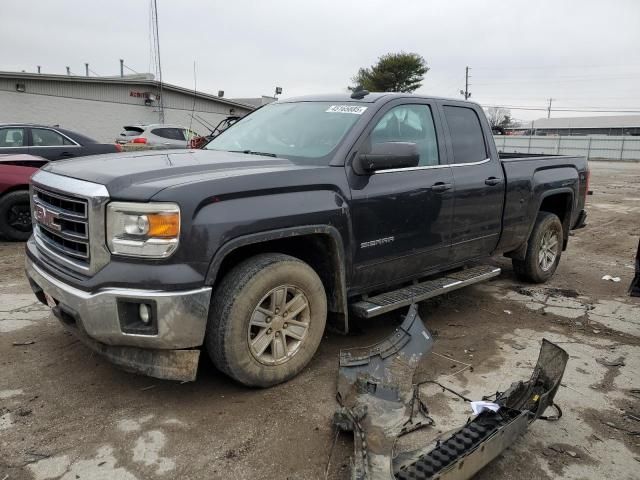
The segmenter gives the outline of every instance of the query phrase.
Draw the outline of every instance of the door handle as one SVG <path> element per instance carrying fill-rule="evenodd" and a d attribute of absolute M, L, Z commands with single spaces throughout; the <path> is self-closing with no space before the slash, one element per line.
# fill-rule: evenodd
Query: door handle
<path fill-rule="evenodd" d="M 452 188 L 453 185 L 451 183 L 437 182 L 431 187 L 432 191 L 437 192 L 444 192 Z"/>
<path fill-rule="evenodd" d="M 63 157 L 72 157 L 74 154 L 70 152 L 62 152 L 61 155 Z"/>
<path fill-rule="evenodd" d="M 502 180 L 498 178 L 494 177 L 490 177 L 485 180 L 485 184 L 490 186 L 494 186 L 498 185 L 502 183 Z"/>

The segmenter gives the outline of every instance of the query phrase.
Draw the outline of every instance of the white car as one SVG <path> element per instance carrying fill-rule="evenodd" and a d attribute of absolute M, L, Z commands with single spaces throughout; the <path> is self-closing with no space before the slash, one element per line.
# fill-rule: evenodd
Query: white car
<path fill-rule="evenodd" d="M 191 139 L 199 134 L 179 125 L 159 124 L 151 124 L 149 125 L 140 125 L 124 126 L 122 131 L 116 139 L 116 143 L 121 144 L 125 144 L 129 143 L 136 144 L 145 144 L 152 147 L 161 148 L 187 148 Z"/>

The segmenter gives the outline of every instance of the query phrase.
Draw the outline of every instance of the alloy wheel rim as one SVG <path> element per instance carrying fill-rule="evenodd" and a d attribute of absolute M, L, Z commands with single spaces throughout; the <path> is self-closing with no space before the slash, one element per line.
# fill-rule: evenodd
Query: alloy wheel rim
<path fill-rule="evenodd" d="M 555 262 L 558 254 L 558 250 L 559 242 L 557 232 L 550 230 L 545 232 L 542 238 L 540 249 L 538 255 L 538 262 L 541 269 L 546 272 L 550 270 Z"/>
<path fill-rule="evenodd" d="M 308 334 L 310 315 L 309 302 L 307 296 L 300 288 L 289 285 L 280 285 L 270 290 L 258 303 L 252 313 L 248 329 L 248 342 L 251 353 L 256 360 L 265 365 L 278 365 L 289 361 L 300 349 Z"/>
<path fill-rule="evenodd" d="M 12 228 L 21 232 L 28 232 L 31 230 L 32 226 L 30 207 L 28 204 L 18 204 L 11 207 L 8 212 L 7 224 Z"/>

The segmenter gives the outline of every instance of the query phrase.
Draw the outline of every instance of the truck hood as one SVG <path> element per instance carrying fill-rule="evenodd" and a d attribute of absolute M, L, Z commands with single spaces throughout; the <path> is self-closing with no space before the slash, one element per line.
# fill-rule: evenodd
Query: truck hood
<path fill-rule="evenodd" d="M 163 189 L 185 183 L 196 181 L 205 177 L 210 180 L 262 174 L 282 170 L 294 170 L 307 168 L 286 159 L 211 150 L 162 150 L 91 156 L 70 160 L 51 162 L 42 169 L 52 173 L 105 185 L 113 199 L 148 200 Z"/>

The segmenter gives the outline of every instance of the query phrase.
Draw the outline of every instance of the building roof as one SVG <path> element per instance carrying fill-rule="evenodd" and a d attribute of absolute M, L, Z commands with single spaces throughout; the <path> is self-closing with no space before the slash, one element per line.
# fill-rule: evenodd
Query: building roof
<path fill-rule="evenodd" d="M 230 99 L 230 100 L 247 105 L 251 105 L 256 108 L 267 104 L 272 103 L 278 100 L 276 97 L 266 96 L 262 95 L 264 96 L 252 98 L 234 98 Z"/>
<path fill-rule="evenodd" d="M 541 118 L 533 122 L 533 128 L 538 129 L 565 129 L 612 128 L 627 128 L 640 127 L 640 115 L 617 115 L 615 116 L 600 116 L 578 117 L 554 118 Z M 525 123 L 521 126 L 524 128 L 531 128 Z"/>
<path fill-rule="evenodd" d="M 129 85 L 146 85 L 157 88 L 159 87 L 159 82 L 155 80 L 153 74 L 148 73 L 122 76 L 98 77 L 79 76 L 75 75 L 43 74 L 22 72 L 14 72 L 0 71 L 0 78 L 33 80 L 78 82 L 87 83 Z M 243 108 L 251 110 L 255 109 L 255 105 L 246 104 L 205 93 L 200 91 L 196 91 L 196 97 L 221 103 L 231 106 Z M 163 89 L 189 95 L 194 95 L 193 89 L 189 89 L 163 82 L 162 87 Z"/>

